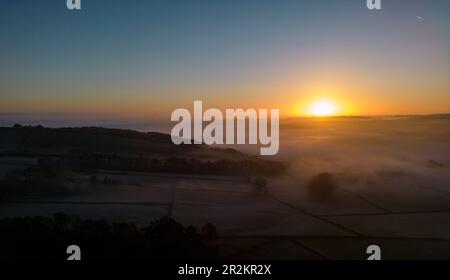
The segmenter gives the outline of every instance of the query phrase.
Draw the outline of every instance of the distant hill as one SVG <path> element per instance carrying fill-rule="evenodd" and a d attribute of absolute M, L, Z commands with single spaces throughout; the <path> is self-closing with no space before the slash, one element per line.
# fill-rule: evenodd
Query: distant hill
<path fill-rule="evenodd" d="M 205 145 L 182 145 L 178 146 L 172 143 L 170 135 L 153 132 L 144 133 L 131 130 L 101 128 L 97 127 L 65 128 L 46 128 L 38 126 L 32 127 L 26 127 L 0 128 L 0 154 L 8 154 L 15 155 L 19 154 L 38 155 L 43 155 L 88 154 L 93 153 L 123 155 L 121 156 L 166 157 L 198 157 L 204 159 L 242 159 L 248 157 L 235 150 L 214 148 Z"/>
<path fill-rule="evenodd" d="M 211 173 L 277 173 L 284 167 L 279 163 L 260 159 L 255 156 L 246 155 L 233 149 L 225 149 L 213 147 L 206 145 L 176 145 L 172 143 L 170 135 L 153 132 L 144 133 L 131 130 L 111 129 L 96 127 L 66 128 L 45 128 L 41 126 L 23 126 L 17 125 L 13 127 L 0 127 L 0 157 L 35 157 L 48 164 L 63 163 L 71 166 L 95 168 L 148 171 L 158 171 L 200 173 L 204 172 Z"/>

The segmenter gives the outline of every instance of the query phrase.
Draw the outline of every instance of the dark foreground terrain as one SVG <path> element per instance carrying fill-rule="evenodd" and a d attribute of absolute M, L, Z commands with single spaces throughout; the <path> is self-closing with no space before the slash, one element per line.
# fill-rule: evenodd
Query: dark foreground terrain
<path fill-rule="evenodd" d="M 153 221 L 146 226 L 140 227 L 133 223 L 110 223 L 104 220 L 83 220 L 75 216 L 70 216 L 59 212 L 50 217 L 5 218 L 0 220 L 0 260 L 16 259 L 65 260 L 71 255 L 65 252 L 70 245 L 76 245 L 82 248 L 82 260 L 147 259 L 215 259 L 218 255 L 218 248 L 206 242 L 207 240 L 216 237 L 216 232 L 213 225 L 205 225 L 202 232 L 198 232 L 193 226 L 186 227 L 169 218 L 163 218 Z"/>

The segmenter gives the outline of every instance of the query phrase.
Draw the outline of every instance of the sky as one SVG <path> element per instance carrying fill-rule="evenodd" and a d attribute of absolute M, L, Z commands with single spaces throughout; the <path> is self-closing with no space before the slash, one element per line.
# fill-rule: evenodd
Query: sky
<path fill-rule="evenodd" d="M 368 10 L 364 0 L 325 0 L 321 1 L 279 0 L 141 0 L 128 1 L 110 0 L 82 0 L 82 11 L 71 11 L 66 8 L 66 1 L 0 0 L 0 114 L 103 114 L 127 117 L 140 116 L 169 119 L 172 111 L 180 107 L 192 108 L 194 100 L 203 100 L 205 108 L 280 108 L 282 118 L 307 115 L 309 106 L 319 100 L 327 100 L 336 105 L 338 115 L 388 115 L 450 113 L 450 0 L 382 0 L 382 10 Z"/>

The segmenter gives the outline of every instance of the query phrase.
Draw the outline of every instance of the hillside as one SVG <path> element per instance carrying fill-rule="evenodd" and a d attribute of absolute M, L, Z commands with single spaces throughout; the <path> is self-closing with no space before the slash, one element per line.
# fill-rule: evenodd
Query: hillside
<path fill-rule="evenodd" d="M 254 156 L 249 156 L 232 149 L 224 149 L 202 145 L 178 145 L 173 144 L 169 135 L 152 132 L 145 133 L 129 130 L 100 128 L 96 127 L 65 128 L 24 127 L 18 125 L 8 128 L 0 128 L 0 158 L 22 157 L 35 158 L 41 163 L 93 169 L 116 169 L 134 171 L 154 171 L 163 172 L 240 174 L 273 173 L 281 172 L 283 166 L 279 163 L 260 159 Z"/>

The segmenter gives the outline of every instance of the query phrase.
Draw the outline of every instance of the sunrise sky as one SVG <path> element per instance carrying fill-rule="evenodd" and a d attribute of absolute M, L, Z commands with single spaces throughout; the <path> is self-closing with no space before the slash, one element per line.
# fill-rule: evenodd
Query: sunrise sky
<path fill-rule="evenodd" d="M 245 108 L 256 107 L 279 108 L 283 117 L 310 115 L 318 105 L 337 115 L 380 115 L 450 113 L 450 16 L 450 0 L 410 0 L 382 1 L 382 11 L 371 11 L 366 8 L 365 0 L 285 1 L 266 0 L 118 1 L 83 0 L 81 11 L 68 11 L 63 0 L 45 1 L 26 0 L 14 1 L 0 0 L 0 90 L 1 94 L 0 113 L 34 113 L 109 114 L 121 116 L 167 117 L 176 107 L 192 107 L 193 100 L 203 100 L 206 107 L 227 108 Z"/>

